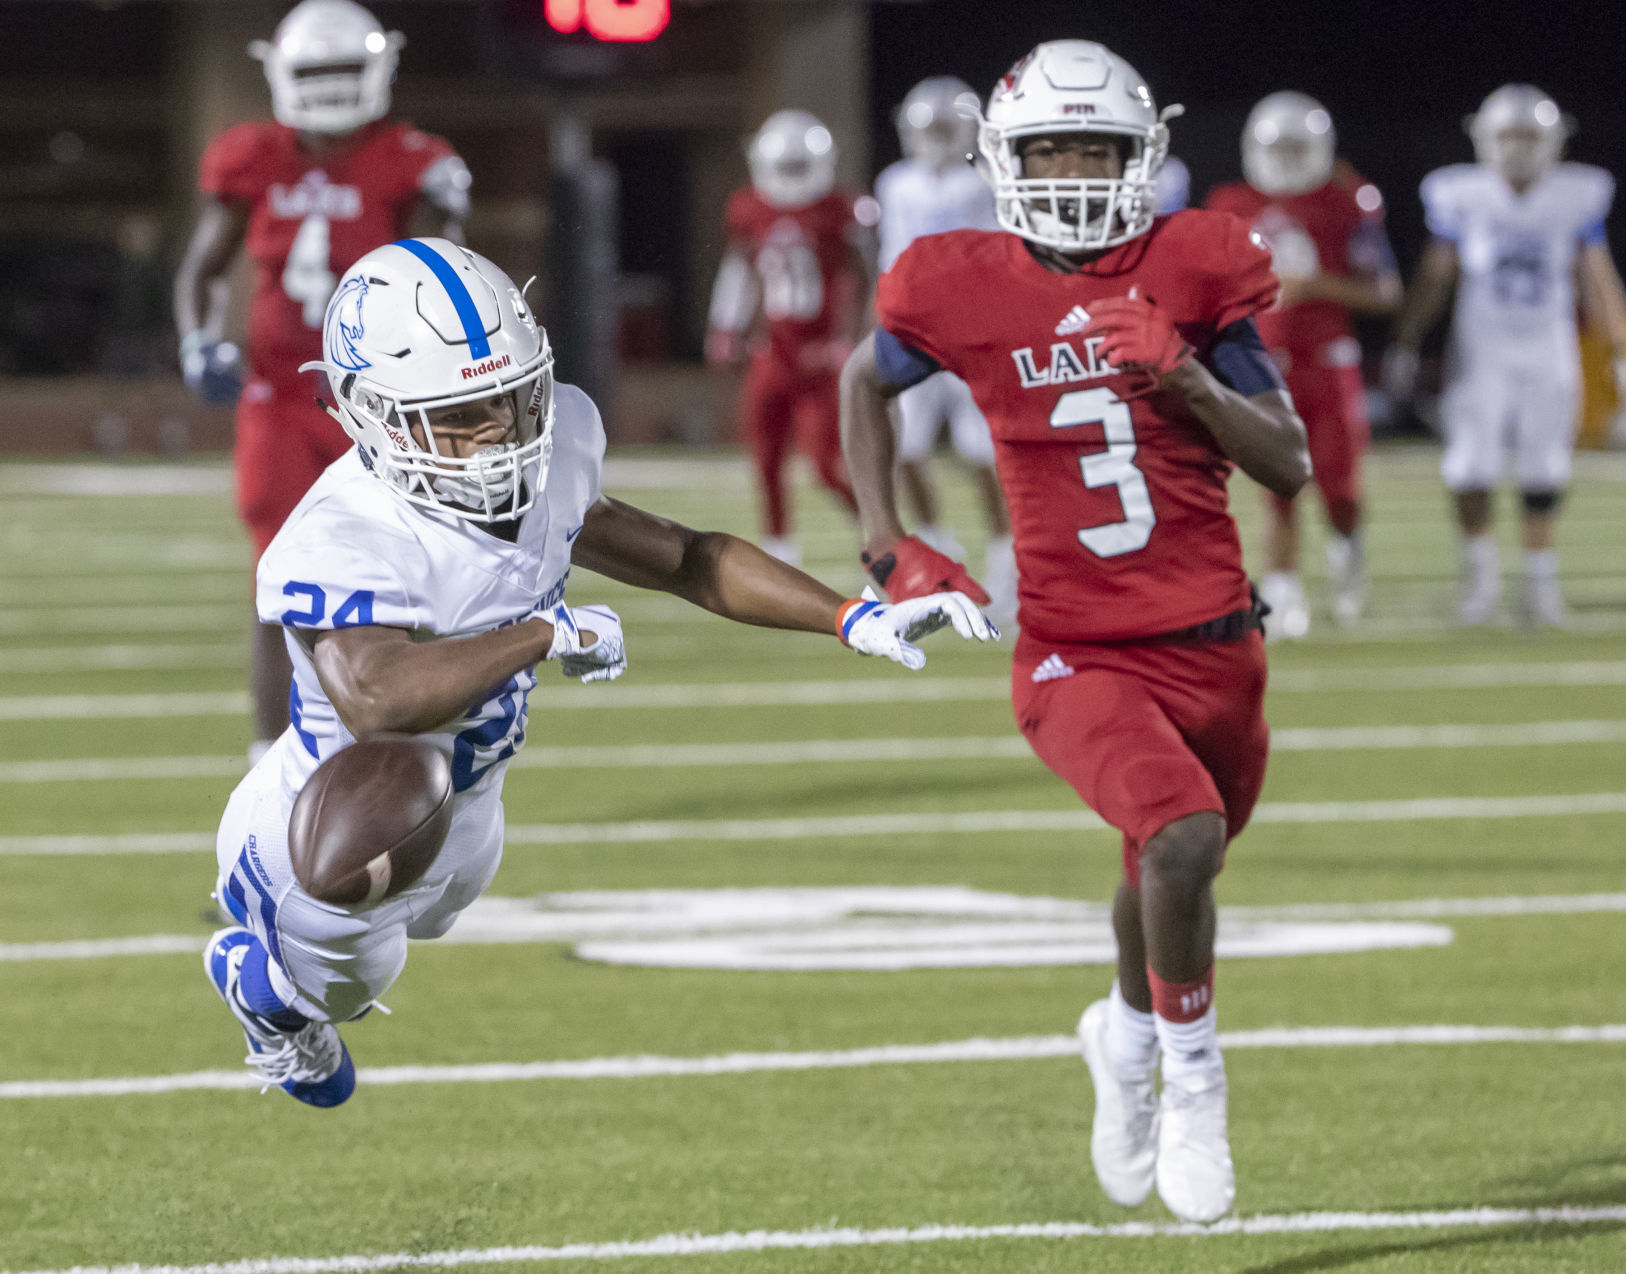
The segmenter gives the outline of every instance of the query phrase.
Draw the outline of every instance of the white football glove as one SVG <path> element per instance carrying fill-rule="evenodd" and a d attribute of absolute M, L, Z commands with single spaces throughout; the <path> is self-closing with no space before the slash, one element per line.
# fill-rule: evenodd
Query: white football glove
<path fill-rule="evenodd" d="M 881 602 L 872 587 L 866 587 L 861 597 L 848 602 L 842 609 L 839 622 L 841 639 L 860 655 L 881 655 L 913 671 L 923 667 L 927 656 L 912 642 L 949 625 L 963 638 L 982 641 L 999 640 L 999 631 L 966 595 L 958 592 L 941 592 L 890 604 Z"/>
<path fill-rule="evenodd" d="M 622 626 L 618 616 L 608 606 L 596 605 L 572 608 L 559 604 L 548 614 L 555 627 L 554 638 L 546 658 L 559 660 L 563 674 L 568 677 L 579 677 L 583 683 L 613 680 L 626 671 L 627 661 Z M 583 629 L 597 637 L 590 645 L 583 645 Z"/>

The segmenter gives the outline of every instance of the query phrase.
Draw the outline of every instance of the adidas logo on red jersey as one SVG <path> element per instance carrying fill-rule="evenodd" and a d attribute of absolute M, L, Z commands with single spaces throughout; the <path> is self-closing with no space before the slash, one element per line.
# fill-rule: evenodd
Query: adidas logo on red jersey
<path fill-rule="evenodd" d="M 1065 336 L 1082 330 L 1090 323 L 1090 316 L 1081 305 L 1075 305 L 1061 321 L 1055 327 L 1055 334 Z"/>
<path fill-rule="evenodd" d="M 1031 680 L 1035 683 L 1072 676 L 1075 670 L 1063 662 L 1058 654 L 1052 653 L 1036 667 L 1031 675 Z"/>

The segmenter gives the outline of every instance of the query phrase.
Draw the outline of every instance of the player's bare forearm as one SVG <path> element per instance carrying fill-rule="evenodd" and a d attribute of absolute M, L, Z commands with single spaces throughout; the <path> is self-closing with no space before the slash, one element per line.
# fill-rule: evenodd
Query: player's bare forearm
<path fill-rule="evenodd" d="M 832 632 L 844 597 L 803 572 L 774 558 L 747 541 L 723 532 L 698 531 L 605 496 L 590 510 L 572 551 L 572 563 L 632 586 L 668 592 L 723 618 L 756 626 L 825 633 Z"/>
<path fill-rule="evenodd" d="M 1443 311 L 1455 287 L 1458 270 L 1458 260 L 1455 247 L 1446 241 L 1435 238 L 1426 248 L 1411 286 L 1406 292 L 1394 329 L 1394 343 L 1405 349 L 1416 350 Z"/>
<path fill-rule="evenodd" d="M 244 239 L 248 220 L 246 208 L 206 196 L 200 203 L 198 220 L 176 273 L 173 296 L 174 315 L 177 332 L 182 335 L 219 324 L 218 284 L 223 280 Z"/>
<path fill-rule="evenodd" d="M 546 619 L 534 619 L 460 639 L 417 641 L 404 629 L 368 625 L 321 632 L 316 637 L 313 659 L 318 678 L 347 729 L 358 738 L 382 731 L 423 734 L 459 717 L 496 686 L 545 658 L 554 638 L 554 625 Z"/>
<path fill-rule="evenodd" d="M 1247 397 L 1222 384 L 1200 363 L 1192 358 L 1162 377 L 1161 388 L 1179 393 L 1191 410 L 1209 430 L 1226 456 L 1250 477 L 1284 499 L 1295 496 L 1311 475 L 1305 429 L 1288 395 L 1277 389 Z"/>
<path fill-rule="evenodd" d="M 898 514 L 894 484 L 895 439 L 886 404 L 892 393 L 882 383 L 875 358 L 873 332 L 859 343 L 842 370 L 840 385 L 840 427 L 843 452 L 858 509 L 866 550 L 879 553 L 906 535 Z"/>
<path fill-rule="evenodd" d="M 1626 293 L 1608 248 L 1601 244 L 1588 244 L 1579 255 L 1578 268 L 1581 301 L 1588 324 L 1614 346 L 1619 357 L 1626 352 Z"/>

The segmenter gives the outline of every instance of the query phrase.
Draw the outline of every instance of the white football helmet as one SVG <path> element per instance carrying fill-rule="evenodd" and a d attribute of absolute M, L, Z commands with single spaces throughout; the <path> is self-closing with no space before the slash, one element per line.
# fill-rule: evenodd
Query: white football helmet
<path fill-rule="evenodd" d="M 803 110 L 780 110 L 769 117 L 752 137 L 746 149 L 752 184 L 764 201 L 776 208 L 798 208 L 812 204 L 827 195 L 833 187 L 837 149 L 830 131 L 813 115 Z"/>
<path fill-rule="evenodd" d="M 1557 163 L 1573 125 L 1549 95 L 1528 84 L 1507 84 L 1490 93 L 1475 114 L 1464 121 L 1480 163 L 1498 172 L 1507 181 L 1521 185 L 1531 183 Z"/>
<path fill-rule="evenodd" d="M 303 0 L 284 17 L 270 42 L 253 41 L 248 53 L 262 62 L 271 90 L 274 116 L 280 124 L 303 131 L 338 134 L 350 132 L 389 113 L 390 89 L 404 37 L 395 31 L 386 33 L 373 15 L 353 0 Z"/>
<path fill-rule="evenodd" d="M 324 359 L 300 367 L 325 371 L 338 406 L 331 412 L 358 445 L 367 468 L 408 501 L 478 523 L 515 519 L 531 507 L 546 480 L 553 422 L 553 355 L 546 336 L 513 281 L 492 262 L 443 238 L 405 239 L 367 253 L 345 273 L 326 309 L 323 337 Z M 432 409 L 496 396 L 512 394 L 517 440 L 485 448 L 466 459 L 441 454 L 426 414 Z"/>
<path fill-rule="evenodd" d="M 1242 141 L 1242 160 L 1245 177 L 1253 189 L 1270 196 L 1292 196 L 1320 189 L 1332 176 L 1335 158 L 1335 133 L 1330 115 L 1318 101 L 1300 92 L 1282 91 L 1268 95 L 1254 106 L 1246 121 Z"/>
<path fill-rule="evenodd" d="M 973 90 L 963 81 L 951 76 L 935 76 L 923 80 L 910 90 L 896 112 L 895 121 L 902 149 L 906 157 L 922 160 L 937 170 L 968 162 L 976 143 L 979 102 Z"/>
<path fill-rule="evenodd" d="M 1060 40 L 1041 44 L 1011 68 L 993 89 L 979 135 L 979 145 L 993 172 L 998 220 L 1003 228 L 1028 240 L 1065 252 L 1091 251 L 1116 246 L 1148 231 L 1157 212 L 1156 180 L 1169 148 L 1168 120 L 1184 111 L 1176 105 L 1159 112 L 1144 79 L 1123 59 L 1094 41 Z M 1123 136 L 1127 145 L 1120 179 L 1031 179 L 1023 177 L 1019 148 L 1024 138 L 1070 132 Z"/>

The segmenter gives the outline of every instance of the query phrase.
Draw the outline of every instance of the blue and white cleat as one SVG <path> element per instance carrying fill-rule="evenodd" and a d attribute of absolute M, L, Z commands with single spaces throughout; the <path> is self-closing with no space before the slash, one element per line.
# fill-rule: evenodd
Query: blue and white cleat
<path fill-rule="evenodd" d="M 249 1050 L 244 1062 L 264 1079 L 265 1089 L 276 1085 L 300 1102 L 323 1108 L 336 1106 L 347 1100 L 355 1089 L 355 1071 L 351 1057 L 333 1024 L 313 1021 L 293 1032 L 284 1031 L 248 1007 L 240 998 L 239 981 L 243 961 L 258 939 L 244 927 L 235 924 L 217 931 L 210 939 L 203 955 L 205 971 L 214 989 L 242 1026 Z"/>

